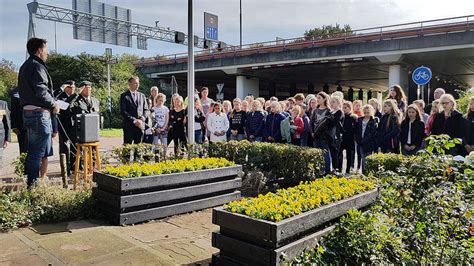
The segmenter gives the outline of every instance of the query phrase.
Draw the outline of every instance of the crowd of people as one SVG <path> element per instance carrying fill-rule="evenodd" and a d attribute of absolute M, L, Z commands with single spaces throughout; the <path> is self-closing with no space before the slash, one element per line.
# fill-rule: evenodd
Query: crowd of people
<path fill-rule="evenodd" d="M 204 86 L 194 99 L 185 99 L 178 94 L 172 95 L 169 106 L 165 94 L 159 92 L 157 87 L 151 87 L 149 97 L 139 91 L 140 79 L 135 76 L 128 79 L 128 89 L 120 95 L 120 110 L 123 120 L 124 144 L 144 142 L 163 146 L 166 150 L 170 142 L 174 142 L 174 152 L 187 144 L 186 126 L 188 122 L 186 107 L 188 100 L 194 100 L 194 134 L 196 143 L 225 141 L 234 140 L 239 141 L 285 143 L 299 146 L 321 148 L 324 152 L 325 172 L 358 170 L 364 167 L 366 156 L 375 152 L 413 154 L 423 148 L 425 136 L 446 134 L 453 138 L 461 139 L 462 143 L 448 150 L 453 155 L 462 155 L 474 151 L 474 97 L 470 98 L 467 114 L 462 114 L 458 111 L 454 97 L 440 88 L 434 90 L 434 101 L 426 106 L 422 99 L 409 104 L 402 88 L 398 85 L 391 86 L 388 98 L 381 102 L 374 98 L 364 105 L 362 100 L 346 101 L 342 92 L 336 91 L 330 95 L 324 92 L 306 95 L 299 93 L 282 101 L 273 95 L 267 100 L 261 97 L 247 96 L 243 99 L 236 98 L 231 101 L 216 102 L 209 97 L 209 89 Z M 33 38 L 27 42 L 27 49 L 30 56 L 20 68 L 17 89 L 11 91 L 12 103 L 11 115 L 5 102 L 0 102 L 2 121 L 0 128 L 0 147 L 6 148 L 10 139 L 10 128 L 18 137 L 20 151 L 27 153 L 25 168 L 29 188 L 33 185 L 38 177 L 46 174 L 49 157 L 53 155 L 52 140 L 59 132 L 60 152 L 69 155 L 68 174 L 74 169 L 76 136 L 74 128 L 77 115 L 99 113 L 99 101 L 91 95 L 93 83 L 82 81 L 77 89 L 74 81 L 67 81 L 60 89 L 53 91 L 52 81 L 45 64 L 48 57 L 47 41 L 43 39 Z M 346 166 L 342 166 L 345 154 Z"/>
<path fill-rule="evenodd" d="M 278 143 L 286 143 L 301 146 L 324 149 L 325 171 L 329 173 L 335 171 L 357 171 L 364 167 L 366 156 L 375 152 L 414 154 L 425 147 L 425 138 L 430 135 L 446 134 L 453 138 L 462 139 L 462 143 L 448 151 L 453 155 L 464 155 L 474 150 L 474 97 L 470 99 L 469 108 L 467 114 L 461 114 L 457 109 L 456 101 L 452 95 L 439 88 L 434 91 L 434 101 L 426 106 L 424 100 L 417 100 L 409 105 L 404 91 L 399 85 L 391 86 L 388 98 L 381 102 L 374 98 L 369 99 L 364 106 L 362 100 L 348 101 L 344 99 L 343 93 L 338 91 L 331 94 L 320 92 L 315 95 L 299 93 L 282 101 L 275 96 L 267 100 L 261 97 L 255 98 L 250 95 L 244 99 L 236 98 L 231 101 L 217 102 L 208 97 L 209 91 L 208 87 L 203 87 L 199 97 L 195 97 L 195 139 L 196 143 L 236 140 L 260 141 Z M 186 132 L 187 114 L 183 97 L 177 94 L 172 95 L 170 108 L 165 106 L 166 96 L 160 92 L 148 97 L 150 123 L 148 143 L 159 144 L 166 146 L 173 140 L 175 151 L 186 144 Z M 345 168 L 343 164 L 344 154 L 346 159 Z"/>

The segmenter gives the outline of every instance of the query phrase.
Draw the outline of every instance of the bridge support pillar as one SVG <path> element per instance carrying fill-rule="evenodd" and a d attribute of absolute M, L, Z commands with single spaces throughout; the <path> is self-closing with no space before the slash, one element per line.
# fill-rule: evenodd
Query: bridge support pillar
<path fill-rule="evenodd" d="M 255 98 L 260 96 L 259 95 L 259 79 L 257 78 L 248 77 L 244 76 L 237 76 L 236 79 L 236 97 L 243 99 L 247 96 L 252 94 Z"/>
<path fill-rule="evenodd" d="M 389 66 L 389 75 L 388 88 L 392 87 L 394 85 L 400 85 L 405 91 L 405 93 L 407 93 L 408 85 L 408 73 L 406 69 L 403 69 L 401 65 L 397 64 L 394 64 Z"/>

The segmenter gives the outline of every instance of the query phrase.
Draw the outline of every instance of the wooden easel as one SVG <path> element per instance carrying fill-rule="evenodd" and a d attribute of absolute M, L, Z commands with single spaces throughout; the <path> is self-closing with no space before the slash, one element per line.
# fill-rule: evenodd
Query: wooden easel
<path fill-rule="evenodd" d="M 75 165 L 74 178 L 74 182 L 73 187 L 75 191 L 77 188 L 79 173 L 79 169 L 82 155 L 81 150 L 83 151 L 84 164 L 83 167 L 83 180 L 84 184 L 88 183 L 90 188 L 92 186 L 93 164 L 93 151 L 95 148 L 96 156 L 96 168 L 101 171 L 101 163 L 99 151 L 99 142 L 93 142 L 91 143 L 78 143 L 76 148 L 77 148 Z"/>

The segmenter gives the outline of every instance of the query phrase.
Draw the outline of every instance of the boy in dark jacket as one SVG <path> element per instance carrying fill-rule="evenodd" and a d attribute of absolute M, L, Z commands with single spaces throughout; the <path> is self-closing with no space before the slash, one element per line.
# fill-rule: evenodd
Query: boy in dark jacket
<path fill-rule="evenodd" d="M 280 125 L 281 123 L 285 118 L 285 117 L 280 111 L 281 108 L 279 103 L 275 101 L 271 103 L 271 109 L 269 114 L 267 115 L 265 123 L 265 140 L 268 142 L 281 143 L 282 141 Z"/>

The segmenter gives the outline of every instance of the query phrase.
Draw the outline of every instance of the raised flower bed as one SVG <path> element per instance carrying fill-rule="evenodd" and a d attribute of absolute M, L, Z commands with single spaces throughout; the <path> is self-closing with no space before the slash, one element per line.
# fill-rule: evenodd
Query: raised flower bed
<path fill-rule="evenodd" d="M 183 159 L 166 161 L 154 164 L 139 164 L 123 165 L 116 167 L 107 167 L 103 172 L 94 172 L 93 180 L 98 184 L 94 190 L 94 194 L 103 210 L 111 219 L 114 224 L 131 224 L 221 205 L 240 198 L 241 177 L 240 179 L 241 166 L 221 158 L 195 158 L 190 160 Z"/>
<path fill-rule="evenodd" d="M 373 183 L 357 179 L 337 178 L 327 178 L 301 184 L 295 187 L 279 190 L 275 193 L 270 193 L 254 198 L 238 200 L 213 210 L 213 223 L 220 226 L 220 231 L 212 234 L 212 245 L 221 251 L 213 257 L 214 263 L 223 265 L 231 263 L 254 265 L 278 265 L 290 260 L 306 248 L 313 247 L 318 240 L 332 229 L 332 227 L 323 228 L 324 224 L 340 217 L 352 208 L 360 209 L 369 205 L 375 201 L 377 193 Z"/>

